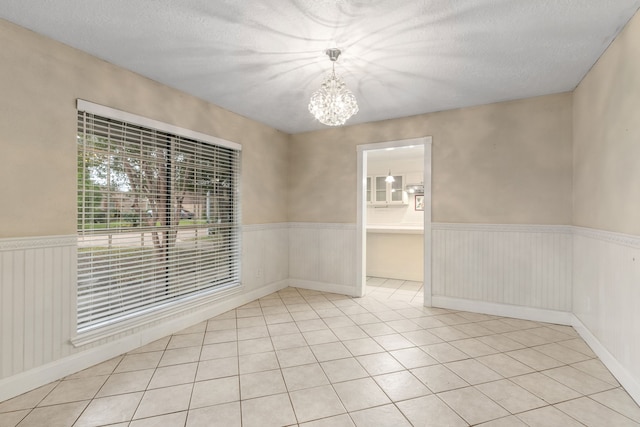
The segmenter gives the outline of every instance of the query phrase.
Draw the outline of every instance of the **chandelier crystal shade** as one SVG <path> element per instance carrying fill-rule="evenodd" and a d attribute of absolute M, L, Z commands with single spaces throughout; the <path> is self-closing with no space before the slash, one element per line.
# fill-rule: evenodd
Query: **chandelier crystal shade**
<path fill-rule="evenodd" d="M 342 125 L 352 116 L 359 111 L 356 99 L 352 92 L 347 89 L 345 84 L 335 73 L 335 62 L 340 54 L 341 50 L 333 48 L 325 51 L 333 63 L 331 74 L 327 76 L 321 85 L 320 89 L 312 94 L 308 108 L 318 121 L 329 126 L 337 126 Z"/>

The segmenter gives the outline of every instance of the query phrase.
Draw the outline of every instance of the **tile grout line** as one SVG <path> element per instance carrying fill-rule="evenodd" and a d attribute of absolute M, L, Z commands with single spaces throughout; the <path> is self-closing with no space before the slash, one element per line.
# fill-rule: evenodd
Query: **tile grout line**
<path fill-rule="evenodd" d="M 302 339 L 306 345 L 302 347 L 295 346 L 290 348 L 307 348 L 315 360 L 313 364 L 319 366 L 345 411 L 342 415 L 346 414 L 352 422 L 356 422 L 351 414 L 360 411 L 365 411 L 390 404 L 407 420 L 411 422 L 406 413 L 401 410 L 398 404 L 415 398 L 410 398 L 394 401 L 388 391 L 381 387 L 375 379 L 375 375 L 367 370 L 358 358 L 365 355 L 356 356 L 350 348 L 345 345 L 345 342 L 366 338 L 350 338 L 349 332 L 344 328 L 354 328 L 353 330 L 364 334 L 368 340 L 381 345 L 380 337 L 395 335 L 408 341 L 412 345 L 406 349 L 412 348 L 419 349 L 434 358 L 435 364 L 426 366 L 440 366 L 459 377 L 457 373 L 448 368 L 447 364 L 466 361 L 474 361 L 480 363 L 490 371 L 495 373 L 500 379 L 471 384 L 443 390 L 437 393 L 430 389 L 426 383 L 420 380 L 413 371 L 418 368 L 409 369 L 405 366 L 394 356 L 393 352 L 403 349 L 402 347 L 396 349 L 392 346 L 382 345 L 381 352 L 370 354 L 386 354 L 401 364 L 403 369 L 396 372 L 406 372 L 426 387 L 430 394 L 436 398 L 454 413 L 464 419 L 455 409 L 447 404 L 439 395 L 446 392 L 468 388 L 475 390 L 483 396 L 508 412 L 512 416 L 519 418 L 518 415 L 549 407 L 556 409 L 571 419 L 576 419 L 556 406 L 560 404 L 586 398 L 591 402 L 617 414 L 629 420 L 636 421 L 608 405 L 595 400 L 592 396 L 620 389 L 624 391 L 619 384 L 615 385 L 593 373 L 597 365 L 583 365 L 583 369 L 578 369 L 575 365 L 585 362 L 600 361 L 597 357 L 580 351 L 579 336 L 568 334 L 566 338 L 559 336 L 554 338 L 552 332 L 546 333 L 547 329 L 562 335 L 562 330 L 556 330 L 551 325 L 540 322 L 530 322 L 526 323 L 511 319 L 494 316 L 486 320 L 474 320 L 458 314 L 463 312 L 448 310 L 441 312 L 431 313 L 423 312 L 422 316 L 410 317 L 412 314 L 410 310 L 420 310 L 418 304 L 412 302 L 417 293 L 407 300 L 403 298 L 395 301 L 390 295 L 379 295 L 382 300 L 373 295 L 371 299 L 362 298 L 357 300 L 349 299 L 354 304 L 333 303 L 346 298 L 338 298 L 334 300 L 326 299 L 333 307 L 323 306 L 323 301 L 314 297 L 324 296 L 332 294 L 317 292 L 309 293 L 305 290 L 297 290 L 284 293 L 278 292 L 274 293 L 287 311 L 292 321 L 267 323 L 267 318 L 259 299 L 233 310 L 235 329 L 235 348 L 237 356 L 236 365 L 238 373 L 238 381 L 240 417 L 240 421 L 243 426 L 243 403 L 249 399 L 242 399 L 240 361 L 241 363 L 240 344 L 241 340 L 239 336 L 239 322 L 238 311 L 249 305 L 257 303 L 261 314 L 254 317 L 261 317 L 264 323 L 267 335 L 275 358 L 280 376 L 288 396 L 288 401 L 298 424 L 302 423 L 298 416 L 291 398 L 291 393 L 298 390 L 290 390 L 284 377 L 284 369 L 278 354 L 274 340 L 275 336 L 285 336 L 291 334 L 271 331 L 279 328 L 274 327 L 270 329 L 269 326 L 284 323 L 293 323 Z M 365 378 L 373 382 L 383 393 L 390 402 L 361 409 L 357 411 L 348 411 L 334 385 L 355 380 L 330 381 L 326 368 L 311 347 L 317 345 L 332 344 L 334 343 L 341 344 L 348 352 L 350 356 L 346 358 L 328 359 L 324 362 L 330 362 L 335 360 L 352 359 L 368 374 Z M 499 403 L 484 392 L 478 386 L 495 382 L 506 380 L 519 387 L 520 385 L 512 381 L 513 378 L 522 377 L 532 374 L 539 374 L 579 394 L 579 396 L 551 403 L 525 388 L 523 389 L 545 402 L 544 406 L 513 413 Z M 415 323 L 414 320 L 423 318 L 432 318 L 436 320 L 447 320 L 443 326 L 431 327 L 425 327 L 416 323 L 416 332 L 424 331 L 429 333 L 435 329 L 441 329 L 443 336 L 432 335 L 440 340 L 440 344 L 432 344 L 418 345 L 404 335 L 415 330 L 406 330 L 401 321 Z M 568 385 L 548 374 L 552 370 L 570 368 L 578 372 L 580 377 L 596 380 L 608 386 L 607 388 L 587 394 L 574 386 Z M 297 320 L 292 314 L 296 312 L 302 313 L 312 311 L 324 326 L 322 331 L 327 331 L 334 337 L 328 342 L 310 343 L 309 339 L 299 327 L 298 323 L 306 319 Z M 507 376 L 495 371 L 480 358 L 493 355 L 502 355 L 529 368 L 533 372 Z M 526 333 L 531 335 L 531 339 L 526 342 L 514 341 L 524 347 L 520 349 L 508 350 L 503 351 L 483 342 L 478 338 L 489 337 L 503 337 L 510 340 L 515 335 L 524 339 Z M 147 383 L 142 395 L 129 421 L 133 423 L 135 414 L 139 409 L 153 379 L 161 368 L 187 364 L 191 362 L 174 363 L 161 367 L 160 365 L 166 354 L 172 338 L 181 334 L 177 333 L 170 335 Z M 208 322 L 216 318 L 204 321 L 204 331 L 200 343 L 196 370 L 191 386 L 191 390 L 185 416 L 185 424 L 188 422 L 195 391 L 195 387 L 202 360 L 208 328 Z M 431 355 L 423 348 L 434 345 L 444 345 L 446 344 L 465 355 L 465 359 L 443 361 Z M 496 321 L 503 322 L 514 329 L 510 331 L 496 332 L 492 330 L 483 335 L 475 335 L 471 330 L 462 328 L 462 325 L 475 325 L 482 326 L 481 322 Z M 572 351 L 583 355 L 586 359 L 573 362 L 556 359 L 552 353 L 541 352 L 543 346 L 558 345 Z M 77 423 L 93 402 L 106 396 L 97 397 L 112 376 L 117 374 L 118 367 L 124 364 L 126 356 L 134 353 L 125 353 L 106 376 L 104 381 L 89 400 L 87 404 L 73 422 Z M 473 356 L 455 345 L 455 342 L 474 340 L 491 348 L 496 352 L 491 354 Z M 73 380 L 68 377 L 59 381 L 30 409 L 22 417 L 18 422 L 26 420 L 33 411 L 65 381 Z M 381 324 L 394 331 L 372 335 L 372 332 L 362 327 L 369 324 Z M 535 367 L 511 356 L 525 350 L 536 352 L 531 355 L 536 359 L 524 359 Z M 293 298 L 300 298 L 305 301 L 306 310 L 300 311 L 289 311 L 290 305 L 297 305 Z M 379 321 L 372 323 L 360 323 L 354 318 L 360 314 L 368 314 Z M 542 360 L 549 359 L 560 365 L 540 369 L 542 362 L 537 362 L 539 354 Z M 451 339 L 454 335 L 450 335 L 451 330 L 455 330 L 468 337 Z M 392 320 L 383 320 L 376 313 L 387 313 L 384 317 Z M 131 371 L 125 371 L 121 374 L 140 371 L 147 368 L 138 368 Z M 142 418 L 143 419 L 168 415 L 160 414 Z M 536 345 L 534 336 L 538 337 L 542 343 Z M 116 396 L 129 394 L 135 392 L 127 392 L 111 395 Z M 331 416 L 317 418 L 312 421 L 331 418 Z M 279 393 L 255 397 L 257 398 L 273 396 Z M 65 405 L 66 402 L 46 406 L 54 406 Z M 400 290 L 401 286 L 393 290 L 393 295 Z M 291 304 L 284 302 L 288 298 L 292 298 Z M 290 367 L 304 366 L 312 363 L 306 363 L 302 365 L 294 365 Z M 400 316 L 401 319 L 393 320 L 394 315 Z M 462 322 L 457 321 L 455 315 L 462 318 Z M 344 326 L 337 318 L 344 318 Z M 176 350 L 190 347 L 176 347 Z M 321 331 L 313 329 L 305 332 Z M 545 333 L 540 336 L 535 332 Z M 328 311 L 336 309 L 335 313 Z M 330 321 L 333 317 L 337 321 Z M 378 375 L 387 375 L 385 372 Z M 347 319 L 351 324 L 346 323 Z"/>

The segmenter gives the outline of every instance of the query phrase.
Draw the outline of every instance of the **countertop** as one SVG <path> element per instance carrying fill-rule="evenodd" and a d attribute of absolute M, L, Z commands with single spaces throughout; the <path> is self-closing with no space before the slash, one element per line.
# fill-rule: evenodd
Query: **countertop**
<path fill-rule="evenodd" d="M 401 234 L 423 234 L 424 230 L 422 225 L 414 224 L 401 224 L 396 225 L 392 224 L 368 224 L 366 228 L 368 233 L 378 233 Z"/>

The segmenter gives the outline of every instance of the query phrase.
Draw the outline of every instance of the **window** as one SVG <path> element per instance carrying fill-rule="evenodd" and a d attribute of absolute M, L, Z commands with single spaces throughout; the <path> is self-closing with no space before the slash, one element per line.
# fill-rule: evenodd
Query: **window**
<path fill-rule="evenodd" d="M 81 332 L 139 316 L 177 302 L 181 302 L 239 285 L 240 235 L 238 190 L 240 147 L 235 144 L 142 118 L 85 102 L 78 101 L 78 152 L 78 260 L 77 323 Z M 110 115 L 95 114 L 94 109 L 107 111 Z"/>
<path fill-rule="evenodd" d="M 400 175 L 393 175 L 394 180 L 391 184 L 386 181 L 388 175 L 383 175 L 379 176 L 367 177 L 367 202 L 376 205 L 404 205 L 408 204 L 408 198 L 406 193 L 404 190 L 404 176 Z"/>

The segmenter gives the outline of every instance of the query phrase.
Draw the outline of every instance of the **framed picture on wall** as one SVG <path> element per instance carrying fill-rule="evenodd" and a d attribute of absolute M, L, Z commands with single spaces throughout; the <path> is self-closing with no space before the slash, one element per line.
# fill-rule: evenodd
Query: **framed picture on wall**
<path fill-rule="evenodd" d="M 418 211 L 424 211 L 424 195 L 415 195 L 415 210 Z"/>

